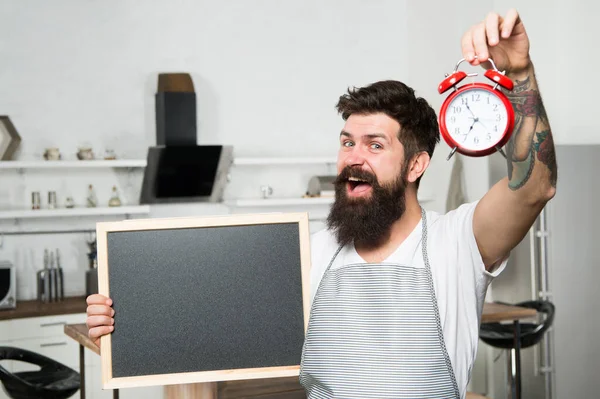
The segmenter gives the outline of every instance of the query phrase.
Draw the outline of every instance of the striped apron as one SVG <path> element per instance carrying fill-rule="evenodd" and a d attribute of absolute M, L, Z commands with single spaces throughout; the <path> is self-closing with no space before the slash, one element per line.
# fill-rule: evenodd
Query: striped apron
<path fill-rule="evenodd" d="M 378 398 L 411 399 L 422 398 L 433 399 L 460 398 L 456 380 L 445 345 L 427 252 L 427 226 L 425 210 L 422 210 L 422 252 L 425 268 L 420 268 L 392 263 L 349 264 L 329 270 L 342 247 L 338 248 L 325 271 L 314 298 L 301 359 L 300 381 L 310 399 L 333 398 L 337 399 L 348 398 L 357 399 Z"/>

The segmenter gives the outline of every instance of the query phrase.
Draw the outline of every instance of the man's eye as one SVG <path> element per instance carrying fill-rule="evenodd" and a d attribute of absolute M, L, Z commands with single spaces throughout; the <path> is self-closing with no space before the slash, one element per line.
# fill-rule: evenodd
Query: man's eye
<path fill-rule="evenodd" d="M 354 145 L 354 143 L 350 141 L 345 141 L 341 144 L 345 147 L 350 147 Z"/>
<path fill-rule="evenodd" d="M 372 149 L 382 149 L 383 147 L 378 143 L 372 143 L 371 146 Z"/>

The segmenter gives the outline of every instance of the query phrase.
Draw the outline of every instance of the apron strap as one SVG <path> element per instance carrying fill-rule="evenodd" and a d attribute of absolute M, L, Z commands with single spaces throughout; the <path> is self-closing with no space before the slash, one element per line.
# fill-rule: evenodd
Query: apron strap
<path fill-rule="evenodd" d="M 343 246 L 344 245 L 340 245 L 332 257 L 324 273 L 324 275 L 328 272 L 334 261 L 341 250 L 342 250 Z"/>

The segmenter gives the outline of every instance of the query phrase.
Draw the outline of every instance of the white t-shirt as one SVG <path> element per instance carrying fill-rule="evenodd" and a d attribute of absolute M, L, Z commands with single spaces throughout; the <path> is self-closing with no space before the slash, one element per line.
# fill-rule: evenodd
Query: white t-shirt
<path fill-rule="evenodd" d="M 446 347 L 453 367 L 461 396 L 465 396 L 467 387 L 478 348 L 478 334 L 483 305 L 488 285 L 506 266 L 507 258 L 497 264 L 493 273 L 486 271 L 474 236 L 472 224 L 476 202 L 465 204 L 454 210 L 445 214 L 427 211 L 428 236 L 427 249 Z M 338 247 L 335 237 L 328 229 L 314 233 L 311 237 L 311 304 L 325 270 Z M 384 261 L 425 268 L 422 253 L 422 226 L 420 220 L 416 227 L 399 247 Z M 366 263 L 358 254 L 352 245 L 347 245 L 336 257 L 332 269 L 348 263 Z"/>

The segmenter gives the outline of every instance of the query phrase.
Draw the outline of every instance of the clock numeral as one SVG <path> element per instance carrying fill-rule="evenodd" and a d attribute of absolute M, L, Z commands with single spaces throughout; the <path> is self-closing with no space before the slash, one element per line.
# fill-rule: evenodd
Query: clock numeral
<path fill-rule="evenodd" d="M 459 106 L 453 106 L 452 109 L 453 107 L 453 111 L 456 115 L 456 113 L 460 113 L 461 111 L 461 107 Z"/>
<path fill-rule="evenodd" d="M 461 99 L 461 103 L 465 105 L 469 104 L 468 103 L 468 99 L 466 97 L 462 97 Z"/>
<path fill-rule="evenodd" d="M 493 109 L 494 113 L 496 111 L 498 111 L 498 104 L 493 104 Z M 488 99 L 489 101 L 489 98 Z"/>
<path fill-rule="evenodd" d="M 474 144 L 478 144 L 479 143 L 479 139 L 476 135 L 473 140 L 474 142 Z"/>
<path fill-rule="evenodd" d="M 489 141 L 491 141 L 492 135 L 491 137 L 491 133 L 488 132 L 486 136 L 486 139 Z"/>
<path fill-rule="evenodd" d="M 456 127 L 455 130 L 455 134 L 460 134 L 460 127 Z"/>
<path fill-rule="evenodd" d="M 497 121 L 501 121 L 502 117 L 499 113 L 498 115 L 497 113 L 496 118 L 495 120 Z"/>
<path fill-rule="evenodd" d="M 494 132 L 498 132 L 498 126 L 496 125 L 494 125 Z"/>
<path fill-rule="evenodd" d="M 454 123 L 456 122 L 456 118 L 455 116 L 451 116 L 450 119 L 451 122 Z"/>
<path fill-rule="evenodd" d="M 472 94 L 472 101 L 475 102 L 479 102 L 480 100 L 480 95 L 479 93 L 476 93 Z"/>

